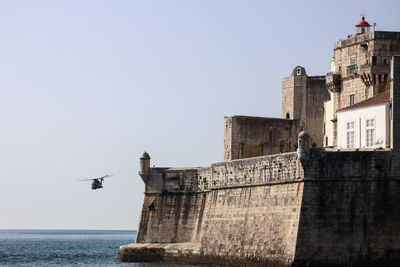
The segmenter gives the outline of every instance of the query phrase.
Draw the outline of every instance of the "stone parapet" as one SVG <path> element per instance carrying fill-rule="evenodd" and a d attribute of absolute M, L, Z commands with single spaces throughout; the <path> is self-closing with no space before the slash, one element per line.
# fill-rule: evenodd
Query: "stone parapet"
<path fill-rule="evenodd" d="M 212 164 L 211 167 L 199 170 L 199 177 L 198 184 L 200 190 L 206 190 L 227 188 L 251 185 L 259 185 L 277 182 L 283 182 L 296 179 L 297 164 L 297 156 L 296 152 L 291 152 L 274 155 L 235 160 Z"/>
<path fill-rule="evenodd" d="M 373 31 L 368 33 L 360 35 L 354 36 L 335 42 L 334 49 L 340 49 L 346 47 L 355 45 L 365 43 L 371 40 L 396 40 L 400 41 L 400 32 L 378 31 Z"/>

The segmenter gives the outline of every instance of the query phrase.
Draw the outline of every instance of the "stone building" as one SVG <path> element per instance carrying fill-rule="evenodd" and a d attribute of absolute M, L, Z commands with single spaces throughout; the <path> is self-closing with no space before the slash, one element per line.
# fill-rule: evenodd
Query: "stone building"
<path fill-rule="evenodd" d="M 235 266 L 399 266 L 400 258 L 400 158 L 400 55 L 400 33 L 370 31 L 370 27 L 364 18 L 356 27 L 356 36 L 336 42 L 331 72 L 324 76 L 308 77 L 304 68 L 299 66 L 294 69 L 291 76 L 282 80 L 282 118 L 266 118 L 243 116 L 226 117 L 224 123 L 224 161 L 205 167 L 182 168 L 150 167 L 150 155 L 146 152 L 141 155 L 139 174 L 145 185 L 144 201 L 135 243 L 119 247 L 118 261 L 162 261 Z M 365 150 L 362 145 L 348 149 L 336 149 L 342 142 L 342 128 L 350 121 L 355 121 L 346 132 L 346 141 L 353 128 L 358 127 L 366 135 L 358 140 L 354 129 L 353 143 L 372 143 L 378 135 L 376 126 L 383 127 L 384 146 L 373 145 Z"/>
<path fill-rule="evenodd" d="M 390 90 L 390 81 L 389 77 L 391 69 L 390 65 L 393 55 L 400 55 L 400 32 L 370 31 L 370 26 L 363 17 L 361 22 L 356 25 L 357 35 L 336 42 L 334 48 L 334 56 L 331 63 L 331 71 L 326 76 L 326 85 L 330 95 L 330 100 L 325 102 L 324 107 L 325 112 L 323 125 L 325 129 L 324 140 L 324 146 L 331 147 L 337 147 L 337 111 L 377 95 Z"/>

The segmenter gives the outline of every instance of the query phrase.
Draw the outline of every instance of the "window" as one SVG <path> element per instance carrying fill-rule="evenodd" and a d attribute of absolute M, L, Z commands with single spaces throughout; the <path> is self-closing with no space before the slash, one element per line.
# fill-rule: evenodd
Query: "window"
<path fill-rule="evenodd" d="M 376 60 L 377 62 L 376 58 L 377 60 L 376 56 L 372 56 L 372 65 L 376 65 Z"/>
<path fill-rule="evenodd" d="M 350 60 L 350 65 L 355 65 L 356 63 L 356 58 L 355 57 L 351 57 Z"/>
<path fill-rule="evenodd" d="M 355 101 L 355 94 L 351 94 L 350 97 L 350 105 L 354 105 Z"/>
<path fill-rule="evenodd" d="M 349 121 L 351 122 L 347 122 L 346 132 L 347 136 L 347 148 L 354 148 L 354 143 L 355 130 L 354 121 Z"/>
<path fill-rule="evenodd" d="M 296 71 L 297 71 L 296 74 L 297 75 L 301 75 L 301 69 L 299 66 Z"/>
<path fill-rule="evenodd" d="M 374 144 L 375 130 L 375 126 L 374 119 L 367 119 L 366 122 L 366 146 L 369 147 L 373 146 Z"/>
<path fill-rule="evenodd" d="M 325 139 L 325 145 L 328 146 L 328 136 L 326 136 Z"/>

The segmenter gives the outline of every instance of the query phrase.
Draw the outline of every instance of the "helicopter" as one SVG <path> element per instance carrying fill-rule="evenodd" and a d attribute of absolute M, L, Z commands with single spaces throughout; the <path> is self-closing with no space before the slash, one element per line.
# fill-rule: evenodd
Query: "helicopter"
<path fill-rule="evenodd" d="M 113 176 L 114 175 L 106 175 L 101 177 L 95 178 L 86 179 L 78 180 L 79 181 L 92 181 L 91 189 L 94 190 L 98 189 L 103 188 L 103 181 L 105 178 L 109 178 Z"/>

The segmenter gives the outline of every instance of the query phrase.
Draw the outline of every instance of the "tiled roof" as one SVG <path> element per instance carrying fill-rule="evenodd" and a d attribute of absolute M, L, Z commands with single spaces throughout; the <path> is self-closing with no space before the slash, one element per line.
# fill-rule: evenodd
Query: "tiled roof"
<path fill-rule="evenodd" d="M 390 91 L 386 91 L 386 92 L 379 94 L 373 97 L 367 99 L 358 103 L 352 105 L 339 110 L 337 111 L 341 111 L 359 108 L 376 105 L 386 103 L 390 101 Z"/>

